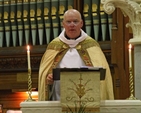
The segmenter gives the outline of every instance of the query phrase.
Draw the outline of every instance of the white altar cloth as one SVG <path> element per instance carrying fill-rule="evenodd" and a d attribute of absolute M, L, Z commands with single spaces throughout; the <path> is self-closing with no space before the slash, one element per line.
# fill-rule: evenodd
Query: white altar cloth
<path fill-rule="evenodd" d="M 104 100 L 106 101 L 101 101 L 100 110 L 101 111 L 97 113 L 141 113 L 141 101 L 139 100 Z M 33 102 L 21 102 L 20 106 L 21 108 L 22 113 L 62 113 L 61 110 L 61 106 L 60 101 L 35 101 Z M 93 112 L 96 113 L 98 112 Z"/>
<path fill-rule="evenodd" d="M 18 110 L 7 110 L 6 113 L 22 113 L 22 111 Z"/>

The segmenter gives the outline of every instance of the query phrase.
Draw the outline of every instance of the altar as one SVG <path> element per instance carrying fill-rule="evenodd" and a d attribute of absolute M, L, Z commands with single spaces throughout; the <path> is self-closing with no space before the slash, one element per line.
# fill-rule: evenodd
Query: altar
<path fill-rule="evenodd" d="M 141 31 L 141 25 L 140 21 L 141 15 L 140 17 L 141 11 L 141 5 L 140 0 L 101 0 L 101 2 L 106 13 L 109 14 L 113 13 L 114 12 L 116 8 L 120 8 L 122 11 L 124 15 L 129 17 L 129 23 L 126 24 L 127 27 L 131 27 L 133 32 L 133 38 L 129 40 L 129 44 L 135 45 L 134 46 L 134 50 L 135 48 L 134 55 L 135 55 L 134 60 L 134 65 L 135 71 L 133 75 L 132 71 L 132 67 L 133 66 L 129 67 L 130 74 L 129 78 L 130 96 L 131 98 L 128 100 L 106 100 L 100 101 L 100 112 L 93 112 L 96 113 L 141 113 L 141 101 L 131 97 L 135 97 L 133 95 L 134 92 L 136 97 L 139 99 L 141 99 L 140 91 L 141 93 L 140 87 L 141 79 L 140 75 L 141 71 L 140 69 L 141 65 L 139 61 L 141 61 L 141 51 L 140 53 L 141 47 Z M 22 113 L 62 113 L 62 110 L 60 101 L 36 101 L 38 102 L 33 101 L 29 102 L 21 102 L 20 106 L 21 108 Z M 133 80 L 135 80 L 135 93 L 134 90 L 134 82 Z"/>
<path fill-rule="evenodd" d="M 101 101 L 100 108 L 100 112 L 93 112 L 96 113 L 141 113 L 141 101 L 139 100 L 103 100 L 105 101 Z M 32 101 L 34 102 L 21 102 L 20 106 L 21 108 L 22 113 L 62 113 L 60 101 L 36 101 L 38 102 Z"/>

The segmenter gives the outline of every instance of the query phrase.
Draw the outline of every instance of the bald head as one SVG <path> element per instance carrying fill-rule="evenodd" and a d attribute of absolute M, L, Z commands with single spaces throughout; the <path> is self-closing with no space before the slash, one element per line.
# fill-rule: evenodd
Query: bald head
<path fill-rule="evenodd" d="M 65 20 L 67 16 L 74 15 L 80 20 L 82 20 L 81 15 L 79 11 L 75 9 L 71 9 L 67 10 L 64 14 L 64 20 Z"/>
<path fill-rule="evenodd" d="M 81 33 L 81 29 L 83 25 L 83 21 L 82 21 L 80 12 L 74 9 L 70 9 L 66 11 L 64 15 L 64 18 L 62 23 L 64 28 L 65 28 L 65 35 L 70 38 L 72 39 L 75 38 L 79 37 Z"/>

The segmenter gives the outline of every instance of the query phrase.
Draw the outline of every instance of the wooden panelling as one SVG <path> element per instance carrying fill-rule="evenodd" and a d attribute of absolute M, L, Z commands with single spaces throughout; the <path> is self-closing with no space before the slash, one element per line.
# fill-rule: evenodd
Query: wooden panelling
<path fill-rule="evenodd" d="M 114 13 L 113 18 L 115 19 L 112 19 L 117 21 L 113 21 L 112 37 L 111 54 L 111 64 L 113 64 L 115 72 L 113 76 L 114 89 L 115 99 L 124 99 L 128 98 L 129 94 L 129 85 L 128 80 L 129 82 L 128 68 L 128 56 L 127 49 L 128 45 L 127 41 L 129 40 L 129 33 L 127 29 L 126 27 L 125 29 L 125 22 L 129 21 L 128 20 L 128 18 L 125 18 L 121 11 L 118 8 Z"/>
<path fill-rule="evenodd" d="M 10 72 L 12 73 L 4 73 L 2 74 L 1 72 L 0 79 L 0 90 L 5 90 L 20 89 L 28 89 L 28 77 L 27 73 L 14 73 Z M 38 73 L 32 73 L 31 77 L 32 81 L 32 87 L 34 88 L 38 88 Z"/>
<path fill-rule="evenodd" d="M 23 47 L 10 47 L 0 48 L 0 73 L 11 72 L 15 71 L 18 72 L 27 72 L 27 55 L 26 50 L 27 52 L 26 46 L 21 46 Z M 48 45 L 44 45 L 40 46 L 30 46 L 31 48 L 31 54 L 30 52 L 31 58 L 31 65 L 32 71 L 36 71 L 37 72 L 39 67 L 41 58 L 43 54 L 46 49 L 46 46 Z"/>

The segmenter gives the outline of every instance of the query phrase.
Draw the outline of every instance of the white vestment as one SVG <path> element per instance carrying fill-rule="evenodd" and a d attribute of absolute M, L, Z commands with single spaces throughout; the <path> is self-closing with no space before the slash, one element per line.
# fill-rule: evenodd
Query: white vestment
<path fill-rule="evenodd" d="M 79 68 L 86 65 L 85 64 L 83 61 L 75 48 L 70 48 L 60 62 L 57 67 L 60 68 Z M 53 87 L 52 91 L 53 89 L 52 96 L 52 100 L 60 100 L 60 80 L 55 80 L 57 81 L 54 81 Z"/>

